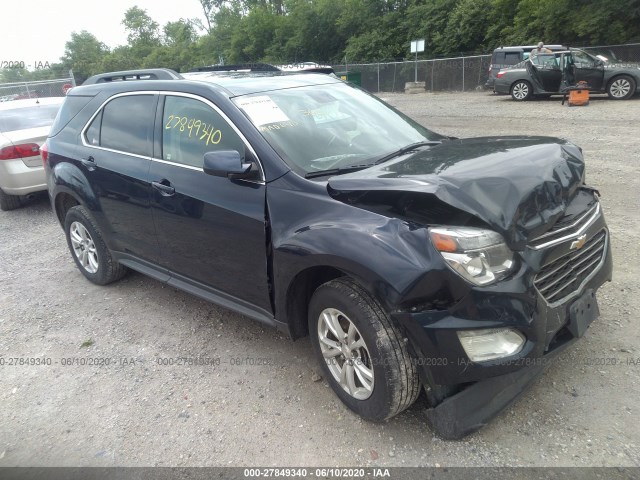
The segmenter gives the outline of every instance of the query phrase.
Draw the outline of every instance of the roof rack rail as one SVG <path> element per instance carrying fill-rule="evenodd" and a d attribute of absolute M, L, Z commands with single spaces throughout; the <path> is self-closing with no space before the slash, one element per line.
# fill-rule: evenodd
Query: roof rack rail
<path fill-rule="evenodd" d="M 272 65 L 264 63 L 240 63 L 242 64 L 220 65 L 214 65 L 201 67 L 197 67 L 191 70 L 190 73 L 199 72 L 235 72 L 240 71 L 263 72 L 267 71 L 272 72 L 280 71 L 280 69 Z"/>
<path fill-rule="evenodd" d="M 103 73 L 95 75 L 87 79 L 83 84 L 84 85 L 122 81 L 145 80 L 174 80 L 183 78 L 180 74 L 170 69 L 160 68 L 158 69 L 145 69 Z"/>

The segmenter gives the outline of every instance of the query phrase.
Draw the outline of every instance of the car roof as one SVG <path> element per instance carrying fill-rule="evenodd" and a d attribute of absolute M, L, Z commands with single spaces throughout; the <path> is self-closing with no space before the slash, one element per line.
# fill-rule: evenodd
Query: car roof
<path fill-rule="evenodd" d="M 342 83 L 342 81 L 333 75 L 309 73 L 296 74 L 292 74 L 277 72 L 265 72 L 248 74 L 234 73 L 221 74 L 216 72 L 199 72 L 195 74 L 185 74 L 185 81 L 198 81 L 216 85 L 221 87 L 230 92 L 232 96 L 238 96 L 291 88 L 329 84 Z"/>
<path fill-rule="evenodd" d="M 518 51 L 522 50 L 525 51 L 529 51 L 537 48 L 537 45 L 526 45 L 524 46 L 504 46 L 496 48 L 493 52 L 500 51 Z M 567 49 L 567 47 L 563 45 L 556 44 L 546 45 L 545 43 L 544 47 L 550 49 L 554 50 L 559 49 Z"/>
<path fill-rule="evenodd" d="M 32 98 L 26 99 L 12 100 L 4 102 L 0 102 L 0 111 L 5 110 L 10 110 L 18 108 L 23 108 L 36 106 L 41 105 L 47 105 L 62 104 L 65 98 L 66 97 L 42 97 L 40 98 Z"/>
<path fill-rule="evenodd" d="M 164 90 L 181 91 L 180 84 L 186 84 L 206 86 L 230 97 L 298 87 L 344 83 L 334 75 L 313 73 L 255 72 L 193 72 L 180 75 L 176 78 L 166 78 L 161 74 L 155 79 L 151 79 L 140 70 L 135 74 L 128 72 L 117 72 L 119 78 L 101 82 L 99 78 L 69 91 L 69 96 L 94 95 L 100 92 L 119 93 L 146 90 Z M 107 79 L 110 74 L 104 74 Z"/>

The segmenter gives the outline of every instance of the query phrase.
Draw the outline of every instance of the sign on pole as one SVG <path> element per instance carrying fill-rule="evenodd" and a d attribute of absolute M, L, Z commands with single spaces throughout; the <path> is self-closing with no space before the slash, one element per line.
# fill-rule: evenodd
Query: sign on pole
<path fill-rule="evenodd" d="M 417 54 L 420 52 L 424 52 L 425 48 L 425 39 L 420 39 L 416 40 L 412 40 L 411 43 L 411 53 L 415 53 L 415 82 L 417 82 Z"/>
<path fill-rule="evenodd" d="M 423 39 L 418 39 L 420 40 L 415 40 L 411 41 L 411 53 L 413 53 L 424 52 L 425 46 L 425 40 Z"/>

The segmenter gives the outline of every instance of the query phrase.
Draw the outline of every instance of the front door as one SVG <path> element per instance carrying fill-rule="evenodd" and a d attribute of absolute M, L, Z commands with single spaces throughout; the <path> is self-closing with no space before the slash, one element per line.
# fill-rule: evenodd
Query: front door
<path fill-rule="evenodd" d="M 149 177 L 152 183 L 152 209 L 165 266 L 179 278 L 250 303 L 272 313 L 267 276 L 267 248 L 265 218 L 265 182 L 234 180 L 205 174 L 202 169 L 204 153 L 217 150 L 237 150 L 245 158 L 246 144 L 221 113 L 208 101 L 189 95 L 172 94 L 161 97 L 162 120 L 161 141 L 156 144 L 161 151 L 154 153 Z"/>
<path fill-rule="evenodd" d="M 574 69 L 574 74 L 576 83 L 580 81 L 586 81 L 593 90 L 599 91 L 604 89 L 604 66 L 599 60 L 586 53 L 579 50 L 572 50 L 572 54 Z"/>

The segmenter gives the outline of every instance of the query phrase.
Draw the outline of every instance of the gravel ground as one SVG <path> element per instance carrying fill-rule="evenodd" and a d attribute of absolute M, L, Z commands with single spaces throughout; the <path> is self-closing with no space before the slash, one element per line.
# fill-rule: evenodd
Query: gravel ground
<path fill-rule="evenodd" d="M 640 383 L 640 330 L 636 314 L 640 310 L 638 278 L 640 243 L 639 216 L 640 98 L 622 102 L 594 98 L 588 107 L 568 108 L 555 99 L 518 104 L 505 97 L 478 92 L 461 94 L 379 95 L 434 131 L 455 136 L 550 134 L 567 138 L 584 147 L 589 183 L 599 188 L 611 232 L 615 266 L 613 282 L 604 286 L 599 293 L 601 315 L 582 340 L 569 349 L 528 392 L 480 431 L 459 442 L 440 441 L 428 428 L 422 402 L 384 424 L 367 423 L 348 411 L 318 375 L 308 339 L 293 342 L 276 331 L 135 273 L 108 287 L 97 287 L 86 281 L 73 264 L 61 230 L 45 198 L 34 199 L 18 211 L 0 213 L 0 357 L 6 362 L 0 369 L 0 466 L 283 466 L 640 466 Z M 174 357 L 208 357 L 213 365 L 162 365 L 162 359 Z M 52 365 L 6 365 L 10 358 L 51 358 Z M 109 365 L 63 365 L 66 359 L 109 359 Z"/>

